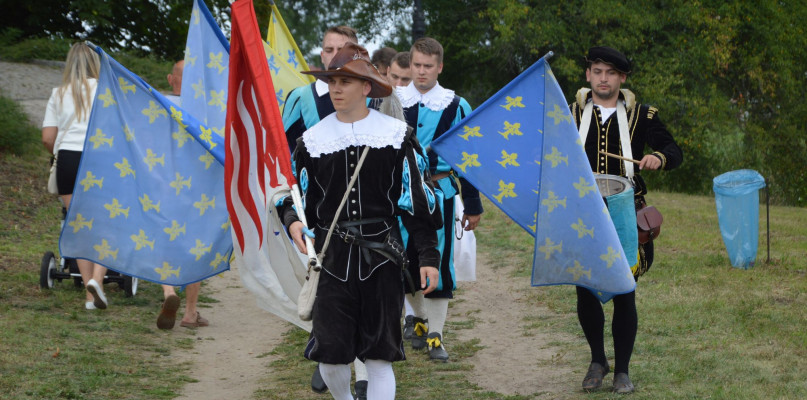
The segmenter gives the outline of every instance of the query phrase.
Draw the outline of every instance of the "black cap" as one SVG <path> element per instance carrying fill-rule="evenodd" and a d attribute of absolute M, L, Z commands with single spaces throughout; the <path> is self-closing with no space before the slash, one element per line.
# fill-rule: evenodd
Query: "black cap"
<path fill-rule="evenodd" d="M 586 57 L 586 61 L 590 63 L 601 62 L 609 64 L 622 73 L 629 74 L 631 69 L 630 62 L 624 54 L 613 48 L 605 46 L 599 46 L 590 48 Z"/>

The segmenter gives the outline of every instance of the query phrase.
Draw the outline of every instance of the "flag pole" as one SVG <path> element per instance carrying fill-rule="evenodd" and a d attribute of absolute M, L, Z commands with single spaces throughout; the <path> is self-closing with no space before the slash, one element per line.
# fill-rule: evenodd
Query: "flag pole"
<path fill-rule="evenodd" d="M 306 253 L 309 258 L 309 264 L 308 269 L 318 272 L 321 268 L 321 261 L 317 256 L 311 238 L 304 234 L 303 236 L 306 246 Z M 308 228 L 308 224 L 306 218 L 300 193 L 298 184 L 292 184 L 291 191 L 292 199 L 298 215 L 298 217 L 305 227 Z"/>

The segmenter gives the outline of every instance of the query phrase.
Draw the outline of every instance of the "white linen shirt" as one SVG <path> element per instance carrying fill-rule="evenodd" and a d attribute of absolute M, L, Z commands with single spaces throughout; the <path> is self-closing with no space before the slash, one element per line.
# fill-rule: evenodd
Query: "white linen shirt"
<path fill-rule="evenodd" d="M 94 99 L 97 86 L 97 80 L 92 78 L 88 79 L 91 92 L 87 94 L 90 100 L 89 107 L 83 119 L 78 121 L 75 112 L 76 112 L 72 97 L 72 88 L 68 86 L 60 100 L 58 88 L 54 88 L 48 102 L 42 127 L 58 127 L 58 133 L 54 145 L 54 154 L 61 150 L 83 151 L 88 125 L 90 112 Z M 56 144 L 60 145 L 56 149 Z"/>

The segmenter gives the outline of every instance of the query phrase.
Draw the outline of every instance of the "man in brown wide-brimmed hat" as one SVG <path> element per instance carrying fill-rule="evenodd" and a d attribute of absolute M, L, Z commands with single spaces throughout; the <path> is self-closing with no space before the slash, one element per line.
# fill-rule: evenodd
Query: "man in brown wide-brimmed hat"
<path fill-rule="evenodd" d="M 293 89 L 287 96 L 283 104 L 282 115 L 286 137 L 292 152 L 297 140 L 305 130 L 309 129 L 334 110 L 328 94 L 327 82 L 318 80 L 313 83 Z M 323 68 L 327 68 L 335 55 L 347 42 L 359 43 L 356 30 L 344 25 L 330 27 L 324 32 L 321 44 L 322 49 L 320 55 Z"/>
<path fill-rule="evenodd" d="M 329 92 L 335 111 L 302 134 L 293 153 L 295 171 L 301 186 L 309 228 L 302 224 L 289 198 L 278 208 L 289 233 L 300 250 L 305 252 L 304 234 L 316 238 L 315 251 L 322 256 L 322 267 L 312 312 L 313 330 L 304 354 L 306 358 L 320 362 L 320 372 L 334 399 L 351 400 L 349 364 L 356 358 L 366 363 L 368 378 L 367 398 L 376 400 L 395 399 L 395 379 L 391 363 L 406 359 L 403 351 L 400 317 L 404 295 L 403 267 L 407 263 L 398 225 L 398 216 L 415 238 L 414 245 L 420 257 L 419 276 L 411 277 L 427 293 L 435 289 L 438 279 L 436 266 L 439 260 L 435 230 L 441 226 L 442 218 L 420 145 L 405 122 L 367 107 L 367 97 L 382 98 L 391 95 L 391 87 L 370 62 L 367 51 L 354 43 L 347 43 L 332 59 L 327 70 L 307 72 L 328 83 Z M 338 222 L 329 237 L 328 230 L 334 220 Z"/>

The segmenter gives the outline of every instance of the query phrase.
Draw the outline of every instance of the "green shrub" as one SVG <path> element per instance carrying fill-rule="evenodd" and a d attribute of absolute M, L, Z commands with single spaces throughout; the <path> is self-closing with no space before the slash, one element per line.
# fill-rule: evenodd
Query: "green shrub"
<path fill-rule="evenodd" d="M 146 57 L 139 56 L 128 52 L 118 52 L 109 54 L 122 65 L 145 80 L 150 85 L 159 90 L 164 91 L 171 89 L 167 82 L 166 76 L 170 73 L 174 63 L 170 61 L 162 61 L 150 56 Z"/>
<path fill-rule="evenodd" d="M 15 34 L 13 29 L 6 29 L 0 36 L 0 57 L 6 61 L 25 62 L 35 59 L 56 60 L 63 61 L 73 41 L 65 39 L 36 38 L 32 39 L 28 39 L 12 45 Z M 8 41 L 4 45 L 3 41 Z"/>
<path fill-rule="evenodd" d="M 19 40 L 22 34 L 22 30 L 15 28 L 7 28 L 0 31 L 0 47 L 4 47 L 9 46 L 13 44 Z"/>
<path fill-rule="evenodd" d="M 39 131 L 28 122 L 28 117 L 17 103 L 10 99 L 0 96 L 0 154 L 8 154 L 21 155 L 35 151 L 40 141 L 40 136 Z"/>

